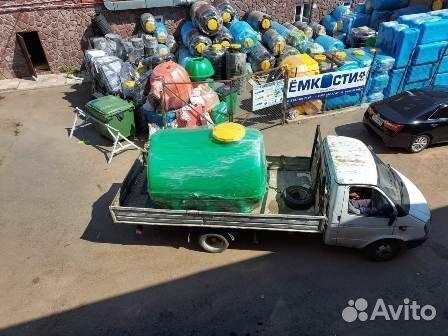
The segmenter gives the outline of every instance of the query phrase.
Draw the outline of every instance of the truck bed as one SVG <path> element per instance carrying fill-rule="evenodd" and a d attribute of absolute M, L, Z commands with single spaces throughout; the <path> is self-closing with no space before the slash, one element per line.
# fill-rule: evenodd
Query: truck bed
<path fill-rule="evenodd" d="M 147 192 L 146 171 L 143 159 L 139 158 L 134 164 L 116 195 L 110 207 L 111 214 L 115 223 L 166 226 L 214 227 L 221 228 L 253 229 L 283 231 L 320 232 L 325 216 L 316 215 L 314 207 L 302 211 L 292 210 L 285 206 L 281 197 L 281 193 L 286 187 L 297 184 L 310 185 L 309 170 L 310 159 L 302 157 L 267 157 L 269 178 L 268 190 L 261 204 L 250 213 L 215 212 L 191 210 L 179 210 L 163 209 L 157 206 L 150 198 Z"/>

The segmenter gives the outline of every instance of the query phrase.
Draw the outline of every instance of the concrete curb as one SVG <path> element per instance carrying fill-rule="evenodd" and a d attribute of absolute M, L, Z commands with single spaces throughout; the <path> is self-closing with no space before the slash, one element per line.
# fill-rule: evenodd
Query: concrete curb
<path fill-rule="evenodd" d="M 80 76 L 76 76 L 64 74 L 51 74 L 41 75 L 36 78 L 28 79 L 22 79 L 16 78 L 12 79 L 0 80 L 0 92 L 5 92 L 18 91 L 29 90 L 59 86 L 68 86 L 85 83 L 90 81 L 90 78 L 81 72 Z"/>

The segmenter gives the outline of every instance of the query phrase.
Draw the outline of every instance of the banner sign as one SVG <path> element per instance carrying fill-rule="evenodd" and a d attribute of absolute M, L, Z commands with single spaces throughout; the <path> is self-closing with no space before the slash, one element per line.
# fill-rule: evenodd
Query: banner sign
<path fill-rule="evenodd" d="M 292 103 L 328 97 L 344 95 L 363 91 L 366 84 L 369 70 L 369 67 L 340 71 L 318 75 L 293 78 L 289 78 L 286 97 L 288 103 Z"/>
<path fill-rule="evenodd" d="M 284 88 L 284 80 L 279 80 L 271 82 L 253 86 L 252 105 L 252 111 L 260 110 L 261 109 L 280 104 L 283 102 Z"/>

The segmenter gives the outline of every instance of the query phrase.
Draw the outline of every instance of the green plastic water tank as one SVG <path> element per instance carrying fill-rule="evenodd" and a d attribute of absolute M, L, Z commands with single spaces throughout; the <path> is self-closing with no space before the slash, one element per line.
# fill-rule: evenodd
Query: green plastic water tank
<path fill-rule="evenodd" d="M 261 133 L 254 129 L 246 129 L 243 138 L 237 141 L 229 142 L 221 142 L 215 139 L 211 129 L 167 129 L 161 130 L 152 135 L 147 171 L 148 183 L 148 191 L 152 200 L 164 208 L 212 211 L 250 212 L 263 198 L 266 191 L 267 177 L 267 171 L 263 138 Z"/>

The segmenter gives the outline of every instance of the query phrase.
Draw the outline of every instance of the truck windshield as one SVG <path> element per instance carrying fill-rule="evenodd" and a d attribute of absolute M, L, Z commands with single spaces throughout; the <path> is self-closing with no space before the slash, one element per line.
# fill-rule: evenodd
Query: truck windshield
<path fill-rule="evenodd" d="M 406 196 L 404 194 L 406 191 L 401 180 L 391 167 L 387 165 L 378 158 L 376 154 L 372 152 L 372 154 L 376 163 L 378 175 L 378 186 L 389 198 L 395 204 L 399 211 L 406 211 L 406 206 L 404 200 Z"/>

